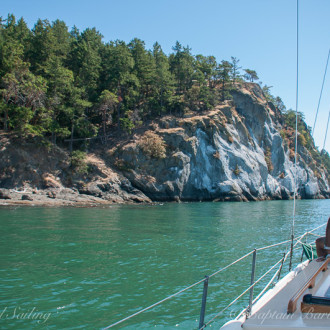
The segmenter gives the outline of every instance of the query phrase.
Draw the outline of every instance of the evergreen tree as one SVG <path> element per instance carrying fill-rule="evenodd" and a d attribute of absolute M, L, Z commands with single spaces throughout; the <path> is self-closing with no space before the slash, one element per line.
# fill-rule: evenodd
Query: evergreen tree
<path fill-rule="evenodd" d="M 231 64 L 232 68 L 231 73 L 231 78 L 233 82 L 234 86 L 238 78 L 240 78 L 240 69 L 242 69 L 242 67 L 238 65 L 239 61 L 240 60 L 235 57 L 231 57 Z"/>
<path fill-rule="evenodd" d="M 16 129 L 22 133 L 30 131 L 40 135 L 44 132 L 44 128 L 42 125 L 42 112 L 36 111 L 44 107 L 44 99 L 46 88 L 46 82 L 42 77 L 33 75 L 29 70 L 27 63 L 21 62 L 16 65 L 12 70 L 3 77 L 1 83 L 3 87 L 1 90 L 3 104 L 2 104 L 1 108 L 4 114 L 4 129 L 6 130 L 10 127 Z M 34 123 L 34 128 L 29 124 L 32 120 Z"/>
<path fill-rule="evenodd" d="M 258 75 L 257 75 L 256 71 L 248 69 L 244 69 L 245 73 L 244 77 L 247 81 L 254 82 L 254 81 L 259 79 Z"/>
<path fill-rule="evenodd" d="M 103 47 L 102 40 L 102 36 L 95 28 L 91 29 L 87 28 L 71 45 L 71 50 L 68 62 L 73 71 L 77 87 L 85 90 L 85 98 L 92 102 L 96 100 L 101 68 L 101 52 Z"/>
<path fill-rule="evenodd" d="M 270 89 L 274 86 L 270 86 L 264 85 L 262 88 L 264 94 L 266 99 L 267 99 L 268 102 L 273 102 L 274 104 L 274 96 L 271 94 Z"/>
<path fill-rule="evenodd" d="M 215 87 L 215 85 L 214 85 L 217 72 L 216 73 L 217 64 L 216 60 L 214 56 L 209 56 L 197 55 L 196 58 L 196 71 L 197 71 L 201 72 L 205 83 L 207 81 L 207 85 L 211 88 Z"/>
<path fill-rule="evenodd" d="M 153 55 L 155 63 L 156 68 L 153 76 L 152 87 L 153 85 L 151 98 L 149 102 L 151 108 L 156 114 L 160 115 L 168 109 L 172 107 L 172 104 L 174 96 L 174 79 L 169 69 L 169 62 L 167 57 L 162 50 L 160 45 L 156 42 L 153 46 Z"/>
<path fill-rule="evenodd" d="M 221 84 L 221 100 L 223 101 L 229 98 L 229 90 L 230 78 L 232 71 L 232 65 L 230 62 L 222 60 L 217 69 L 218 71 L 218 77 Z"/>
<path fill-rule="evenodd" d="M 56 137 L 64 137 L 68 136 L 69 132 L 68 128 L 62 125 L 61 121 L 61 117 L 66 116 L 65 113 L 67 108 L 70 104 L 72 96 L 74 92 L 74 81 L 73 72 L 63 66 L 62 62 L 60 57 L 53 57 L 49 62 L 46 69 L 46 76 L 49 83 L 48 87 L 47 96 L 47 106 L 49 110 L 49 115 L 51 119 L 51 128 L 52 142 L 56 145 Z"/>
<path fill-rule="evenodd" d="M 170 55 L 170 70 L 174 75 L 176 80 L 177 88 L 178 93 L 181 94 L 185 92 L 192 87 L 192 83 L 194 71 L 194 57 L 190 54 L 191 49 L 187 46 L 188 47 L 182 47 L 182 45 L 177 41 L 175 46 L 173 47 L 174 53 Z"/>
<path fill-rule="evenodd" d="M 144 42 L 139 39 L 135 38 L 128 45 L 134 61 L 133 73 L 137 78 L 139 83 L 139 87 L 138 92 L 139 98 L 138 102 L 148 97 L 150 92 L 152 82 L 154 78 L 155 74 L 155 62 L 153 57 L 150 52 L 146 51 Z"/>
<path fill-rule="evenodd" d="M 64 21 L 57 20 L 53 22 L 51 26 L 52 32 L 54 39 L 54 51 L 53 55 L 59 58 L 60 58 L 63 63 L 63 65 L 66 61 L 70 50 L 70 46 L 72 41 L 72 37 L 68 30 L 68 28 Z"/>
<path fill-rule="evenodd" d="M 107 125 L 111 123 L 112 119 L 111 115 L 114 113 L 118 99 L 116 95 L 107 90 L 103 90 L 101 94 L 98 101 L 97 109 L 99 113 L 100 113 L 102 118 L 103 133 L 103 137 L 106 141 L 107 139 L 107 134 L 106 129 Z"/>
<path fill-rule="evenodd" d="M 117 122 L 120 124 L 120 119 L 125 111 L 130 109 L 136 100 L 139 83 L 136 75 L 132 73 L 134 65 L 134 60 L 128 46 L 122 41 L 116 41 L 106 45 L 102 53 L 102 74 L 100 78 L 101 86 L 102 90 L 106 89 L 118 95 L 117 116 Z"/>
<path fill-rule="evenodd" d="M 39 19 L 32 30 L 32 34 L 30 38 L 30 45 L 27 56 L 30 64 L 31 64 L 31 71 L 34 73 L 44 75 L 46 70 L 47 65 L 50 58 L 54 55 L 55 45 L 55 39 L 52 30 L 51 26 L 48 20 L 41 20 Z"/>
<path fill-rule="evenodd" d="M 220 96 L 222 101 L 229 99 L 232 86 L 241 78 L 239 60 L 231 56 L 231 62 L 223 61 L 218 65 L 214 56 L 192 55 L 189 47 L 183 47 L 178 41 L 173 48 L 173 53 L 168 56 L 163 52 L 159 44 L 155 43 L 151 51 L 147 50 L 143 41 L 135 38 L 128 44 L 119 40 L 103 44 L 101 34 L 94 28 L 81 32 L 74 26 L 70 32 L 63 21 L 57 20 L 51 23 L 47 20 L 38 20 L 31 31 L 22 18 L 17 21 L 14 15 L 9 15 L 6 19 L 0 18 L 0 112 L 1 128 L 8 130 L 15 130 L 22 134 L 41 135 L 54 143 L 71 135 L 70 151 L 73 149 L 73 139 L 95 136 L 100 128 L 100 135 L 107 137 L 109 125 L 115 123 L 130 134 L 135 126 L 141 125 L 141 119 L 152 118 L 173 110 L 180 115 L 187 111 L 201 111 L 210 109 L 216 105 Z M 282 135 L 290 141 L 295 114 L 286 110 L 282 100 L 270 94 L 270 86 L 264 85 L 263 90 L 265 95 L 283 114 L 284 129 Z M 300 144 L 305 145 L 315 157 L 321 158 L 314 149 L 309 127 L 304 122 L 300 113 L 298 128 Z M 246 69 L 244 79 L 253 82 L 259 79 L 255 71 Z M 324 163 L 330 158 L 326 155 Z"/>
<path fill-rule="evenodd" d="M 218 76 L 217 67 L 217 63 L 214 56 L 209 56 L 206 57 L 202 55 L 196 55 L 195 67 L 194 80 L 199 86 L 197 95 L 197 88 L 195 87 L 191 95 L 196 94 L 195 98 L 197 98 L 196 102 L 198 110 L 207 110 L 213 107 L 217 101 L 217 91 L 215 88 L 217 84 L 217 74 Z"/>
<path fill-rule="evenodd" d="M 282 112 L 285 112 L 286 111 L 286 107 L 284 103 L 280 97 L 278 96 L 277 96 L 274 101 L 274 104 L 278 109 L 279 110 Z"/>

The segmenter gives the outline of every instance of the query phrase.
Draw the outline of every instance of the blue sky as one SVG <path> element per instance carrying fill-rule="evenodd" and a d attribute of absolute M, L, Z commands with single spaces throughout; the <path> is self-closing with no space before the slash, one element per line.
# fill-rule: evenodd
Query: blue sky
<path fill-rule="evenodd" d="M 262 83 L 273 87 L 271 90 L 274 95 L 282 98 L 287 107 L 295 109 L 296 77 L 296 0 L 146 0 L 88 0 L 47 1 L 35 0 L 2 0 L 0 16 L 6 16 L 11 12 L 17 17 L 23 16 L 31 29 L 38 18 L 51 20 L 61 19 L 71 28 L 75 24 L 81 31 L 88 27 L 96 27 L 104 37 L 104 41 L 120 39 L 128 42 L 135 37 L 144 40 L 147 48 L 151 48 L 154 42 L 158 41 L 166 53 L 170 53 L 177 39 L 181 44 L 191 46 L 193 54 L 214 55 L 218 61 L 229 60 L 231 56 L 237 57 L 242 67 L 256 70 Z M 299 0 L 299 23 L 299 111 L 303 112 L 308 125 L 313 127 L 327 57 L 330 46 L 330 0 Z M 317 145 L 322 149 L 330 105 L 330 66 L 326 79 L 314 136 Z M 327 138 L 326 149 L 330 152 L 330 138 Z"/>

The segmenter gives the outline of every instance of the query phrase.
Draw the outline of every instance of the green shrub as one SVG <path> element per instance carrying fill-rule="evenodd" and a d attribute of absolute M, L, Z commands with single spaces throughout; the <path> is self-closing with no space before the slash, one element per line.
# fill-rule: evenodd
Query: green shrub
<path fill-rule="evenodd" d="M 239 175 L 241 171 L 237 163 L 236 166 L 234 170 L 233 171 L 236 176 L 238 176 Z"/>
<path fill-rule="evenodd" d="M 86 156 L 86 153 L 82 151 L 78 150 L 74 151 L 73 151 L 71 155 L 71 166 L 73 170 L 77 173 L 82 174 L 87 174 L 88 172 L 89 167 L 85 160 Z"/>
<path fill-rule="evenodd" d="M 287 139 L 286 138 L 286 132 L 283 128 L 280 132 L 280 134 L 283 140 Z"/>
<path fill-rule="evenodd" d="M 307 142 L 305 136 L 303 134 L 299 134 L 297 138 L 298 139 L 298 143 L 303 146 L 306 146 Z"/>
<path fill-rule="evenodd" d="M 271 172 L 272 172 L 274 168 L 272 162 L 271 158 L 272 156 L 269 146 L 268 148 L 267 146 L 265 155 L 265 159 L 267 166 L 269 174 Z"/>
<path fill-rule="evenodd" d="M 144 135 L 142 137 L 139 142 L 139 146 L 143 151 L 145 154 L 149 156 L 157 159 L 161 159 L 166 157 L 166 146 L 165 142 L 162 137 L 151 131 L 146 131 Z"/>
<path fill-rule="evenodd" d="M 130 118 L 120 118 L 120 122 L 122 127 L 128 134 L 132 134 L 132 131 L 135 127 L 134 123 L 132 122 Z"/>
<path fill-rule="evenodd" d="M 127 162 L 122 159 L 116 158 L 115 162 L 114 163 L 114 164 L 118 169 L 122 171 L 126 171 L 127 172 L 132 170 L 132 168 L 131 164 Z"/>

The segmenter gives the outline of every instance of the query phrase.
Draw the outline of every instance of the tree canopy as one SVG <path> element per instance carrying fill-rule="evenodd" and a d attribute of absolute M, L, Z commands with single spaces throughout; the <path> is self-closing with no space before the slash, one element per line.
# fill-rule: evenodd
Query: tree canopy
<path fill-rule="evenodd" d="M 165 54 L 157 41 L 151 50 L 146 49 L 144 41 L 136 38 L 129 43 L 119 40 L 104 43 L 102 34 L 94 28 L 88 28 L 81 32 L 74 26 L 70 32 L 65 22 L 58 20 L 51 22 L 39 19 L 31 30 L 22 18 L 17 21 L 14 15 L 8 15 L 6 19 L 0 18 L 0 128 L 7 130 L 15 130 L 22 134 L 33 133 L 49 139 L 52 143 L 70 137 L 85 138 L 97 135 L 106 137 L 112 126 L 130 132 L 138 125 L 149 119 L 166 114 L 182 116 L 187 111 L 203 111 L 211 109 L 219 102 L 230 98 L 230 92 L 243 77 L 238 59 L 232 56 L 231 61 L 216 62 L 215 56 L 193 55 L 190 48 L 177 41 L 169 55 Z M 246 69 L 246 79 L 253 81 L 258 79 L 255 71 Z"/>
<path fill-rule="evenodd" d="M 70 32 L 64 21 L 38 20 L 31 30 L 22 17 L 18 21 L 13 14 L 4 19 L 0 16 L 0 129 L 16 131 L 23 136 L 29 134 L 38 135 L 54 144 L 66 138 L 87 138 L 99 135 L 105 141 L 112 127 L 131 133 L 133 129 L 148 120 L 166 114 L 181 116 L 188 111 L 198 112 L 212 109 L 220 101 L 225 101 L 231 98 L 231 91 L 236 88 L 238 82 L 244 80 L 254 82 L 259 79 L 257 73 L 250 69 L 242 70 L 236 57 L 218 62 L 214 56 L 193 55 L 189 46 L 183 46 L 178 40 L 169 55 L 165 54 L 157 41 L 151 50 L 146 49 L 144 41 L 136 38 L 127 44 L 123 41 L 117 40 L 104 43 L 102 34 L 94 28 L 88 28 L 81 32 L 74 26 Z M 281 97 L 274 97 L 270 92 L 270 86 L 264 85 L 263 90 L 266 99 L 282 111 L 285 125 L 283 135 L 290 143 L 294 117 L 292 111 L 287 111 Z M 316 154 L 310 131 L 300 114 L 299 123 L 300 143 L 305 146 L 313 153 L 313 157 L 323 159 L 323 163 L 329 164 L 329 155 L 325 152 Z M 70 148 L 72 152 L 72 142 Z"/>

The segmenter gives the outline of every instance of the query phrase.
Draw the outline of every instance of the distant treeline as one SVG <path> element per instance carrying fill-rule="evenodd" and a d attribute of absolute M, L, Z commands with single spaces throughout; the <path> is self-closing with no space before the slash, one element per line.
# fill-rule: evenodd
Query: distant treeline
<path fill-rule="evenodd" d="M 161 46 L 156 42 L 151 50 L 147 50 L 143 41 L 136 39 L 127 44 L 123 41 L 118 40 L 107 43 L 102 42 L 102 35 L 94 28 L 88 28 L 81 33 L 75 26 L 70 32 L 63 21 L 57 20 L 51 23 L 47 20 L 38 20 L 31 31 L 22 17 L 18 22 L 12 14 L 5 19 L 0 17 L 0 76 L 1 80 L 0 127 L 6 130 L 15 130 L 23 134 L 30 133 L 49 137 L 54 141 L 71 136 L 81 138 L 108 134 L 109 124 L 116 124 L 118 128 L 130 132 L 133 128 L 147 120 L 165 114 L 182 115 L 187 111 L 201 111 L 211 109 L 220 101 L 230 98 L 230 91 L 237 81 L 244 79 L 253 82 L 259 78 L 254 70 L 245 69 L 242 76 L 238 58 L 233 57 L 228 61 L 217 62 L 214 56 L 192 55 L 190 47 L 184 47 L 178 41 L 173 48 L 173 52 L 168 56 L 162 51 Z"/>

